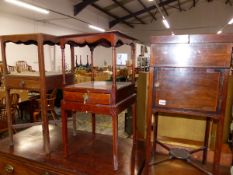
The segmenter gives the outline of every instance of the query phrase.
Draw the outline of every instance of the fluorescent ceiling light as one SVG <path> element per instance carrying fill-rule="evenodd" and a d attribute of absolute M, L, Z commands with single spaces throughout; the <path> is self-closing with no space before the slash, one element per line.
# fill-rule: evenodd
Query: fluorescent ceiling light
<path fill-rule="evenodd" d="M 105 32 L 105 29 L 92 25 L 89 25 L 89 28 L 102 32 Z"/>
<path fill-rule="evenodd" d="M 229 25 L 232 24 L 233 24 L 233 17 L 228 23 Z"/>
<path fill-rule="evenodd" d="M 32 5 L 18 0 L 4 0 L 7 2 L 15 5 L 20 7 L 27 8 L 27 9 L 35 11 L 40 13 L 47 14 L 49 13 L 49 11 L 45 9 Z"/>
<path fill-rule="evenodd" d="M 223 33 L 222 32 L 222 30 L 220 30 L 216 33 L 219 34 Z"/>
<path fill-rule="evenodd" d="M 170 26 L 167 20 L 164 18 L 162 21 L 165 27 L 169 29 L 170 27 Z"/>

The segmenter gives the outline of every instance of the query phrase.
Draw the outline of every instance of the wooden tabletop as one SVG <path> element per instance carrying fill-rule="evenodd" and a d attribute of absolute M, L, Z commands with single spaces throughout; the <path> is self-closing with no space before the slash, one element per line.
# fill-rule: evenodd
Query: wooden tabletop
<path fill-rule="evenodd" d="M 75 84 L 65 86 L 64 90 L 71 91 L 78 91 L 83 89 L 93 91 L 93 90 L 98 91 L 103 91 L 110 92 L 112 88 L 112 82 L 110 81 L 89 81 L 91 82 L 86 82 Z M 124 87 L 132 85 L 132 83 L 130 82 L 118 82 L 116 83 L 117 87 L 118 90 Z"/>
<path fill-rule="evenodd" d="M 91 133 L 82 131 L 78 132 L 76 136 L 73 136 L 71 130 L 69 130 L 70 152 L 69 157 L 65 159 L 63 153 L 63 146 L 61 140 L 61 129 L 59 126 L 49 125 L 50 135 L 51 153 L 46 156 L 43 146 L 42 128 L 39 124 L 14 135 L 14 147 L 10 148 L 8 144 L 8 139 L 0 140 L 0 156 L 1 156 L 16 160 L 22 164 L 29 164 L 38 167 L 42 167 L 47 169 L 51 169 L 60 173 L 65 172 L 64 174 L 87 175 L 101 175 L 105 174 L 112 175 L 131 175 L 141 170 L 143 163 L 144 154 L 141 146 L 132 149 L 132 140 L 130 139 L 119 138 L 119 171 L 113 171 L 112 166 L 112 136 L 108 135 L 96 134 L 94 138 Z"/>

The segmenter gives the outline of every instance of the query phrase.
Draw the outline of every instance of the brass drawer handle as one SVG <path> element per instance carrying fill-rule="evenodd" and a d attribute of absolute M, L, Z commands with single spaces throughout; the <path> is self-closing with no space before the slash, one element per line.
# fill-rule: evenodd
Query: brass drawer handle
<path fill-rule="evenodd" d="M 25 80 L 24 82 L 23 80 L 19 82 L 19 85 L 22 89 L 25 85 Z"/>
<path fill-rule="evenodd" d="M 9 173 L 13 173 L 14 169 L 14 167 L 12 165 L 8 164 L 4 167 L 5 172 Z"/>
<path fill-rule="evenodd" d="M 160 85 L 160 84 L 157 80 L 157 83 L 156 81 L 154 85 L 157 89 Z"/>
<path fill-rule="evenodd" d="M 46 171 L 43 175 L 50 175 L 50 173 Z"/>
<path fill-rule="evenodd" d="M 84 99 L 83 103 L 86 104 L 88 99 L 89 98 L 87 93 L 86 92 L 83 96 L 83 101 Z"/>

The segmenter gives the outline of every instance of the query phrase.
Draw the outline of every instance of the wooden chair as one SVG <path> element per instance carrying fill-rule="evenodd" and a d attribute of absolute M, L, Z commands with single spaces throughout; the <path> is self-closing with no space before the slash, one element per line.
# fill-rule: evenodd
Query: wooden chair
<path fill-rule="evenodd" d="M 16 71 L 19 73 L 27 71 L 32 72 L 33 70 L 32 71 L 32 66 L 28 65 L 26 61 L 17 61 L 16 64 Z"/>
<path fill-rule="evenodd" d="M 7 118 L 6 111 L 5 109 L 0 109 L 0 133 L 4 132 L 8 130 Z"/>
<path fill-rule="evenodd" d="M 10 94 L 10 101 L 11 109 L 12 117 L 12 121 L 14 124 L 16 120 L 15 115 L 16 110 L 17 112 L 17 116 L 20 117 L 20 113 L 18 105 L 19 100 L 20 96 L 18 93 L 14 93 Z M 6 114 L 6 97 L 4 97 L 6 96 L 2 97 L 0 106 L 1 106 L 0 112 L 5 111 Z"/>
<path fill-rule="evenodd" d="M 56 120 L 56 113 L 54 109 L 55 105 L 55 101 L 56 97 L 57 89 L 55 89 L 49 94 L 47 94 L 47 99 L 46 97 L 47 103 L 47 112 L 51 114 L 51 115 L 55 122 Z M 41 111 L 41 106 L 40 99 L 36 101 L 38 101 L 38 107 L 33 113 L 33 122 L 37 122 L 38 120 L 39 115 L 40 117 Z"/>
<path fill-rule="evenodd" d="M 14 93 L 10 94 L 11 107 L 14 112 L 14 110 L 17 111 L 18 117 L 20 117 L 20 112 L 18 104 L 19 103 L 20 95 L 17 93 Z"/>

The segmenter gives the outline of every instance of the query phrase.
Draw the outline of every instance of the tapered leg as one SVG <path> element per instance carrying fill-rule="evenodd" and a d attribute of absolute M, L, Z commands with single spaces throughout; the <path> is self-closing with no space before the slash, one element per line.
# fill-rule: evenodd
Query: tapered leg
<path fill-rule="evenodd" d="M 62 117 L 62 133 L 63 143 L 64 153 L 64 157 L 67 157 L 68 155 L 68 142 L 67 127 L 67 115 L 65 110 L 63 108 L 61 113 Z"/>
<path fill-rule="evenodd" d="M 218 122 L 217 125 L 216 137 L 215 146 L 214 157 L 214 161 L 213 174 L 215 175 L 219 175 L 220 161 L 221 155 L 222 139 L 223 131 L 223 127 L 224 121 L 223 123 L 223 118 L 221 115 L 221 119 L 218 121 L 216 122 Z"/>
<path fill-rule="evenodd" d="M 112 115 L 112 120 L 113 136 L 113 162 L 114 170 L 118 170 L 118 120 L 117 115 Z"/>
<path fill-rule="evenodd" d="M 94 136 L 96 132 L 96 118 L 95 113 L 92 113 L 92 132 Z"/>
<path fill-rule="evenodd" d="M 156 148 L 157 144 L 156 140 L 157 141 L 158 126 L 158 114 L 156 114 L 158 113 L 154 114 L 154 118 L 153 133 L 153 138 L 154 136 L 153 141 L 153 149 L 152 147 L 153 156 L 155 156 Z"/>
<path fill-rule="evenodd" d="M 76 135 L 77 127 L 76 120 L 77 122 L 77 116 L 78 116 L 77 112 L 72 112 L 73 126 L 73 135 L 75 136 Z"/>
<path fill-rule="evenodd" d="M 204 135 L 205 139 L 204 137 L 204 145 L 205 149 L 203 150 L 203 154 L 202 163 L 205 164 L 207 160 L 208 145 L 210 130 L 210 120 L 208 117 L 206 120 L 205 137 Z"/>

